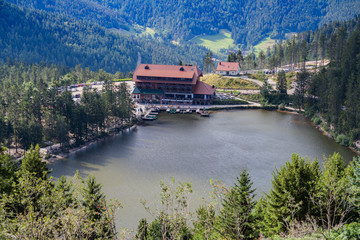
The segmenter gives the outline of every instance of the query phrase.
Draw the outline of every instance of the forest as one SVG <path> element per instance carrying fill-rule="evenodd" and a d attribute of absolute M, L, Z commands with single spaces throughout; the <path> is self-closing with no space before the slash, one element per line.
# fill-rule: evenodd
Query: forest
<path fill-rule="evenodd" d="M 114 28 L 127 30 L 134 24 L 154 28 L 161 37 L 166 40 L 175 40 L 183 43 L 195 36 L 203 34 L 216 34 L 221 29 L 226 29 L 230 31 L 235 42 L 240 45 L 242 49 L 254 45 L 269 36 L 275 39 L 285 39 L 287 33 L 298 32 L 313 30 L 330 21 L 342 21 L 351 18 L 360 13 L 360 3 L 356 0 L 341 0 L 292 1 L 278 0 L 265 1 L 261 0 L 252 1 L 248 0 L 230 0 L 225 1 L 203 0 L 158 1 L 150 0 L 141 1 L 131 0 L 98 0 L 66 1 L 42 0 L 36 1 L 22 0 L 8 0 L 20 6 L 42 10 L 55 13 L 65 14 L 74 19 L 80 19 L 89 20 L 107 28 Z"/>
<path fill-rule="evenodd" d="M 323 26 L 315 31 L 310 31 L 304 32 L 290 39 L 276 45 L 266 53 L 262 52 L 256 57 L 249 58 L 249 55 L 244 58 L 249 60 L 251 65 L 260 65 L 261 58 L 269 68 L 274 69 L 285 65 L 289 69 L 297 67 L 302 70 L 296 74 L 295 80 L 296 87 L 294 96 L 290 97 L 286 96 L 284 103 L 291 103 L 296 107 L 304 109 L 306 115 L 311 118 L 334 137 L 336 141 L 346 146 L 352 146 L 354 141 L 360 139 L 360 128 L 359 124 L 360 114 L 360 100 L 359 96 L 360 88 L 360 83 L 358 58 L 360 51 L 360 17 L 358 16 L 351 20 L 343 22 L 332 22 Z M 276 94 L 269 94 L 269 89 L 263 91 L 269 103 L 279 103 L 279 96 Z M 305 62 L 309 60 L 313 60 L 316 71 L 310 71 L 305 68 Z M 325 66 L 325 60 L 330 63 Z"/>
<path fill-rule="evenodd" d="M 162 42 L 157 42 L 139 37 L 125 36 L 113 30 L 109 30 L 95 23 L 89 21 L 72 19 L 62 14 L 54 14 L 43 11 L 20 8 L 4 1 L 0 0 L 0 61 L 6 62 L 8 58 L 29 63 L 38 63 L 43 62 L 73 67 L 80 65 L 94 71 L 102 69 L 113 74 L 118 71 L 126 73 L 134 71 L 139 56 L 141 57 L 141 61 L 149 63 L 176 64 L 181 60 L 185 63 L 202 64 L 202 57 L 206 52 L 205 48 L 194 45 L 177 46 L 170 43 Z"/>
<path fill-rule="evenodd" d="M 102 187 L 92 175 L 85 179 L 76 174 L 70 179 L 62 177 L 55 181 L 50 177 L 50 172 L 39 154 L 39 146 L 29 148 L 20 166 L 7 154 L 5 147 L 0 150 L 0 237 L 7 239 L 17 238 L 56 239 L 172 239 L 258 239 L 265 237 L 276 239 L 360 239 L 360 224 L 358 220 L 360 212 L 360 156 L 350 164 L 345 166 L 342 156 L 336 153 L 327 157 L 322 167 L 316 159 L 312 160 L 293 154 L 290 160 L 274 171 L 271 189 L 268 194 L 263 194 L 260 198 L 256 198 L 249 173 L 244 169 L 230 187 L 214 179 L 211 183 L 213 189 L 206 200 L 192 212 L 190 208 L 190 201 L 193 190 L 190 182 L 177 182 L 173 179 L 170 183 L 160 182 L 160 204 L 156 207 L 150 208 L 144 200 L 143 206 L 153 215 L 153 220 L 141 219 L 136 230 L 117 229 L 114 222 L 116 211 L 121 207 L 120 200 L 108 200 L 102 191 Z"/>
<path fill-rule="evenodd" d="M 192 191 L 191 182 L 179 182 L 161 183 L 160 205 L 158 209 L 152 209 L 143 201 L 145 209 L 152 213 L 153 219 L 141 219 L 135 232 L 115 228 L 115 214 L 122 202 L 108 200 L 94 177 L 81 178 L 77 173 L 71 180 L 63 177 L 56 181 L 52 178 L 39 149 L 49 143 L 59 143 L 65 149 L 121 130 L 135 123 L 132 100 L 125 84 L 114 85 L 113 80 L 131 76 L 139 52 L 144 61 L 155 63 L 200 62 L 211 65 L 212 55 L 197 46 L 178 46 L 119 35 L 101 26 L 105 18 L 94 24 L 76 18 L 77 10 L 72 9 L 74 16 L 65 16 L 58 13 L 61 9 L 52 9 L 53 13 L 17 7 L 0 0 L 0 57 L 2 62 L 0 69 L 0 238 L 73 239 L 257 239 L 264 237 L 275 239 L 287 238 L 360 239 L 360 157 L 354 158 L 352 163 L 345 163 L 338 152 L 326 157 L 323 166 L 315 159 L 311 160 L 296 154 L 278 169 L 274 169 L 272 187 L 268 193 L 256 197 L 249 172 L 243 170 L 232 186 L 226 186 L 218 181 L 212 181 L 213 190 L 209 199 L 193 211 L 189 210 Z M 229 55 L 229 61 L 239 61 L 243 69 L 267 67 L 275 70 L 286 63 L 290 69 L 297 65 L 301 70 L 296 76 L 296 90 L 293 97 L 286 96 L 283 85 L 276 93 L 266 87 L 260 89 L 267 104 L 290 103 L 327 129 L 342 144 L 351 145 L 353 141 L 360 138 L 360 78 L 359 74 L 360 38 L 360 16 L 345 22 L 331 22 L 316 30 L 304 32 L 271 48 L 267 52 L 251 53 L 243 57 L 241 51 Z M 163 28 L 173 18 L 179 17 L 180 11 L 168 18 L 157 15 L 148 20 L 146 14 L 153 15 L 152 4 L 145 2 L 143 16 L 136 15 L 136 22 Z M 94 81 L 103 83 L 103 91 L 85 89 L 80 104 L 74 102 L 66 86 Z M 84 18 L 91 9 L 96 13 L 100 5 L 110 18 L 118 15 L 117 9 L 120 1 L 100 1 L 84 10 Z M 199 21 L 200 30 L 189 22 L 178 20 L 176 32 L 182 32 L 185 38 L 198 33 L 208 23 Z M 9 148 L 21 148 L 27 150 L 20 162 L 8 154 Z M 50 8 L 55 1 L 33 2 L 33 8 Z M 112 27 L 122 27 L 128 23 L 127 17 L 119 17 Z M 331 2 L 313 1 L 305 4 L 317 4 L 320 9 L 329 8 Z M 308 71 L 304 63 L 308 60 L 315 60 L 316 71 Z M 343 3 L 351 11 L 356 10 L 357 3 L 349 0 Z M 307 17 L 304 27 L 316 27 L 319 23 Z M 228 27 L 227 23 L 219 21 L 211 31 Z M 279 72 L 276 79 L 284 83 L 289 75 Z M 335 10 L 329 10 L 315 16 L 333 16 Z M 304 9 L 303 5 L 295 5 L 292 14 Z M 262 4 L 264 9 L 273 2 L 256 2 L 248 4 Z M 181 11 L 189 15 L 212 19 L 192 12 Z M 276 28 L 277 32 L 293 30 L 284 26 Z M 209 1 L 198 5 L 206 8 L 215 3 Z M 184 26 L 192 31 L 185 34 L 181 31 Z M 122 2 L 122 9 L 127 9 L 129 2 Z M 174 28 L 169 30 L 169 38 L 173 36 Z M 112 7 L 114 12 L 108 12 L 105 7 Z M 169 10 L 164 7 L 160 13 L 165 13 Z M 301 30 L 301 26 L 294 24 L 294 28 Z M 195 3 L 186 1 L 189 7 Z M 27 1 L 16 1 L 24 5 Z M 129 16 L 136 14 L 128 11 Z"/>
<path fill-rule="evenodd" d="M 27 64 L 20 62 L 13 62 L 0 66 L 0 145 L 8 147 L 27 150 L 33 145 L 46 146 L 50 144 L 59 143 L 62 149 L 67 149 L 71 146 L 78 146 L 93 139 L 109 134 L 114 131 L 118 131 L 134 123 L 132 99 L 125 83 L 115 86 L 112 81 L 124 76 L 119 72 L 114 75 L 103 71 L 93 72 L 87 68 L 83 69 L 79 66 L 73 69 L 47 64 Z M 72 94 L 67 87 L 73 84 L 91 82 L 103 82 L 103 91 L 96 91 L 86 86 L 81 99 L 81 104 L 74 102 Z"/>

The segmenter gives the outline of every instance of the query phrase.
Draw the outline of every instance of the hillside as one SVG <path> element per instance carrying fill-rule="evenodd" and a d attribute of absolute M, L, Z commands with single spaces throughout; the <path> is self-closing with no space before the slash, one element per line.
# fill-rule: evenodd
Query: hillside
<path fill-rule="evenodd" d="M 67 16 L 36 10 L 31 10 L 24 8 L 20 8 L 4 1 L 0 0 L 0 60 L 5 61 L 9 58 L 15 59 L 31 63 L 44 62 L 65 65 L 71 67 L 78 65 L 89 68 L 93 70 L 103 69 L 113 73 L 118 71 L 125 72 L 129 72 L 135 69 L 139 52 L 142 62 L 153 63 L 176 64 L 181 60 L 186 63 L 201 64 L 206 51 L 206 48 L 200 48 L 196 45 L 176 46 L 170 43 L 161 43 L 141 38 L 136 38 L 132 36 L 125 36 L 115 31 L 109 30 L 97 24 L 86 21 L 72 19 Z"/>
<path fill-rule="evenodd" d="M 8 0 L 19 5 L 64 14 L 76 19 L 90 20 L 108 28 L 118 28 L 129 30 L 130 25 L 137 24 L 156 29 L 163 39 L 184 42 L 198 35 L 203 34 L 211 35 L 218 34 L 221 29 L 229 30 L 236 44 L 244 47 L 256 44 L 267 37 L 283 39 L 286 33 L 313 30 L 327 22 L 335 20 L 345 20 L 351 18 L 360 13 L 360 2 L 356 0 L 318 0 L 314 1 L 276 0 L 229 0 L 225 1 L 205 0 L 172 0 L 166 1 L 144 0 L 85 0 L 75 1 L 65 0 L 61 1 L 45 0 Z"/>

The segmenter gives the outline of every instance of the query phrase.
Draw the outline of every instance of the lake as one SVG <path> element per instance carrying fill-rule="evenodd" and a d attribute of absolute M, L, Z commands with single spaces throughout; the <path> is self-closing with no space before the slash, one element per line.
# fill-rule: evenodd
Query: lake
<path fill-rule="evenodd" d="M 151 205 L 159 198 L 155 195 L 160 192 L 159 184 L 161 180 L 169 183 L 172 177 L 177 181 L 189 181 L 194 185 L 193 206 L 196 207 L 201 202 L 201 198 L 208 196 L 210 190 L 209 179 L 218 179 L 228 186 L 233 185 L 242 170 L 247 169 L 256 189 L 257 197 L 270 190 L 271 186 L 272 172 L 290 159 L 293 152 L 323 162 L 323 157 L 339 151 L 347 163 L 356 155 L 351 151 L 325 136 L 314 127 L 309 120 L 300 115 L 272 111 L 258 110 L 229 111 L 213 112 L 209 118 L 204 118 L 194 113 L 190 115 L 182 114 L 173 115 L 165 113 L 161 113 L 158 120 L 146 123 L 116 136 L 107 138 L 81 151 L 71 154 L 69 158 L 57 161 L 48 167 L 53 168 L 52 176 L 57 178 L 63 175 L 71 178 L 78 169 L 82 177 L 92 173 L 103 186 L 103 190 L 108 198 L 117 198 L 124 207 L 117 212 L 117 227 L 135 228 L 142 217 L 151 217 L 140 203 L 140 199 L 146 199 Z"/>

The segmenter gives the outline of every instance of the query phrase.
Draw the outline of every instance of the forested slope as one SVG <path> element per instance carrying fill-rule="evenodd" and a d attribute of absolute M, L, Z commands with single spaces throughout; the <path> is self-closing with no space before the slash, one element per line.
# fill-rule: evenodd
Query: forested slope
<path fill-rule="evenodd" d="M 9 58 L 17 59 L 23 61 L 34 63 L 42 61 L 49 63 L 61 64 L 71 67 L 79 64 L 84 67 L 89 67 L 93 70 L 103 69 L 109 72 L 114 72 L 118 71 L 125 72 L 133 71 L 135 68 L 139 52 L 142 58 L 142 62 L 152 63 L 173 64 L 177 64 L 179 60 L 189 63 L 198 64 L 202 64 L 202 57 L 206 50 L 195 45 L 179 46 L 175 46 L 169 43 L 160 43 L 144 39 L 123 36 L 91 22 L 78 20 L 73 20 L 66 16 L 55 14 L 51 14 L 44 11 L 35 10 L 31 10 L 24 8 L 19 8 L 4 1 L 0 0 L 0 60 L 6 61 Z"/>
<path fill-rule="evenodd" d="M 307 31 L 274 46 L 267 57 L 267 66 L 273 69 L 282 65 L 288 64 L 289 69 L 293 64 L 303 69 L 297 75 L 295 95 L 292 102 L 294 106 L 298 106 L 304 108 L 307 115 L 313 118 L 315 122 L 332 135 L 340 144 L 353 146 L 355 141 L 360 139 L 360 67 L 359 63 L 360 49 L 360 15 L 353 19 L 342 22 L 331 22 L 314 31 Z M 319 69 L 316 71 L 305 71 L 303 63 L 308 60 L 315 60 L 313 65 Z M 324 63 L 325 59 L 331 61 L 326 67 Z"/>
<path fill-rule="evenodd" d="M 312 30 L 327 22 L 335 20 L 345 20 L 351 18 L 360 13 L 360 2 L 356 0 L 318 0 L 314 1 L 276 0 L 230 0 L 224 1 L 206 0 L 172 0 L 166 1 L 144 0 L 88 0 L 74 1 L 66 0 L 62 1 L 46 0 L 8 0 L 11 2 L 16 3 L 20 6 L 32 7 L 38 9 L 65 14 L 74 18 L 95 21 L 103 26 L 127 29 L 126 25 L 134 23 L 144 26 L 155 28 L 164 39 L 187 40 L 199 34 L 215 34 L 221 29 L 229 29 L 232 33 L 232 37 L 236 43 L 246 45 L 253 45 L 270 35 L 275 38 L 284 38 L 285 33 Z"/>

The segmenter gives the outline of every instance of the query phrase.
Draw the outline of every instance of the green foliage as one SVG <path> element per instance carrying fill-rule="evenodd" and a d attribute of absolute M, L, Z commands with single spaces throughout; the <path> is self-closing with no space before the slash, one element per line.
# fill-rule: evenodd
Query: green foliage
<path fill-rule="evenodd" d="M 230 190 L 226 195 L 224 200 L 223 200 L 221 213 L 220 214 L 219 219 L 222 232 L 227 238 L 234 239 L 251 239 L 257 237 L 256 230 L 254 226 L 255 220 L 254 216 L 252 212 L 255 206 L 254 195 L 255 189 L 252 189 L 252 183 L 249 176 L 248 172 L 245 170 L 240 174 L 240 178 L 237 178 L 237 182 Z"/>
<path fill-rule="evenodd" d="M 35 177 L 43 179 L 46 179 L 47 175 L 49 172 L 45 162 L 43 162 L 39 152 L 40 148 L 37 144 L 36 147 L 31 147 L 29 151 L 24 155 L 26 156 L 22 159 L 22 163 L 21 165 L 19 174 L 25 174 L 23 173 L 28 172 L 31 174 Z"/>
<path fill-rule="evenodd" d="M 103 70 L 114 73 L 118 71 L 129 72 L 134 71 L 139 54 L 142 62 L 168 64 L 176 64 L 180 58 L 189 63 L 202 64 L 202 56 L 206 54 L 206 49 L 194 44 L 176 45 L 166 42 L 157 42 L 139 37 L 127 36 L 120 31 L 109 29 L 109 25 L 118 22 L 113 26 L 118 30 L 121 19 L 117 14 L 110 24 L 105 21 L 109 12 L 104 9 L 100 10 L 93 2 L 88 5 L 84 2 L 78 3 L 71 1 L 65 1 L 54 5 L 48 2 L 41 4 L 25 1 L 13 2 L 19 4 L 21 8 L 0 0 L 0 59 L 4 62 L 8 59 L 16 59 L 30 63 L 48 62 L 73 67 L 80 64 L 93 70 Z M 95 24 L 97 18 L 103 25 Z M 34 8 L 44 9 L 49 11 L 34 10 Z M 53 6 L 48 9 L 40 6 Z M 98 9 L 103 15 L 95 13 Z M 67 4 L 75 5 L 73 9 Z M 31 8 L 31 10 L 22 6 Z"/>
<path fill-rule="evenodd" d="M 261 222 L 263 232 L 269 235 L 278 234 L 281 232 L 286 232 L 291 222 L 295 220 L 300 221 L 305 220 L 306 215 L 311 214 L 315 214 L 316 211 L 310 197 L 315 190 L 315 185 L 317 182 L 320 175 L 319 163 L 316 160 L 312 162 L 310 160 L 302 158 L 298 154 L 293 154 L 291 158 L 291 162 L 288 162 L 278 170 L 273 173 L 272 188 L 266 198 L 259 202 L 264 209 L 262 211 L 263 216 Z"/>
<path fill-rule="evenodd" d="M 359 136 L 356 132 L 359 126 L 360 98 L 358 92 L 360 91 L 359 64 L 356 64 L 358 60 L 358 56 L 360 52 L 359 46 L 360 32 L 359 27 L 360 17 L 358 16 L 350 20 L 342 22 L 331 22 L 319 28 L 315 31 L 308 31 L 302 33 L 274 46 L 268 53 L 267 60 L 269 67 L 274 68 L 283 64 L 289 64 L 290 71 L 295 68 L 302 70 L 296 76 L 296 86 L 295 93 L 292 99 L 293 105 L 306 110 L 306 115 L 311 116 L 319 112 L 336 134 L 348 136 L 348 140 L 342 136 L 340 140 L 346 145 L 350 144 L 354 141 L 358 140 Z M 318 71 L 310 73 L 305 68 L 305 60 L 309 59 L 313 61 L 313 67 L 317 67 Z M 280 49 L 283 49 L 284 54 L 280 54 Z"/>
<path fill-rule="evenodd" d="M 6 149 L 4 147 L 0 147 L 0 196 L 4 193 L 8 193 L 12 191 L 13 186 L 13 182 L 14 182 L 16 178 L 16 174 L 15 173 L 17 169 L 17 167 L 15 162 L 11 157 L 6 154 L 5 153 Z"/>
<path fill-rule="evenodd" d="M 196 215 L 197 217 L 194 223 L 194 239 L 218 239 L 217 235 L 218 233 L 219 232 L 213 230 L 218 227 L 216 226 L 218 223 L 215 214 L 214 206 L 210 205 L 208 206 L 200 206 L 196 211 Z"/>
<path fill-rule="evenodd" d="M 253 94 L 249 95 L 242 95 L 240 96 L 241 98 L 246 100 L 248 101 L 259 102 L 263 101 L 263 96 L 260 94 Z"/>
<path fill-rule="evenodd" d="M 148 227 L 149 227 L 146 219 L 141 219 L 139 222 L 138 228 L 137 230 L 136 239 L 140 240 L 144 240 L 148 239 Z"/>
<path fill-rule="evenodd" d="M 259 72 L 251 74 L 250 73 L 249 78 L 255 79 L 261 81 L 266 81 L 268 79 L 265 74 L 265 73 L 261 71 L 257 71 Z"/>
<path fill-rule="evenodd" d="M 230 78 L 213 74 L 215 75 L 207 75 L 202 78 L 202 81 L 212 86 L 213 84 L 216 88 L 225 89 L 232 89 L 251 90 L 255 90 L 259 89 L 259 87 L 256 83 L 246 80 L 239 78 Z"/>
<path fill-rule="evenodd" d="M 227 62 L 238 62 L 240 64 L 240 68 L 241 67 L 244 60 L 244 58 L 242 54 L 241 50 L 239 50 L 235 53 L 236 52 L 231 52 L 228 56 L 227 58 Z"/>
<path fill-rule="evenodd" d="M 337 143 L 339 143 L 344 146 L 349 146 L 349 137 L 345 135 L 341 134 L 337 136 L 335 140 L 336 140 Z"/>
<path fill-rule="evenodd" d="M 322 124 L 320 123 L 322 122 L 321 119 L 319 117 L 314 116 L 312 119 L 313 123 L 316 125 Z"/>
<path fill-rule="evenodd" d="M 343 226 L 338 230 L 335 230 L 333 231 L 328 239 L 330 240 L 347 239 L 355 240 L 356 239 L 360 239 L 360 223 L 352 222 L 354 223 L 347 224 Z"/>
<path fill-rule="evenodd" d="M 342 157 L 339 153 L 335 153 L 329 156 L 325 161 L 324 169 L 316 185 L 315 192 L 312 192 L 311 197 L 312 200 L 315 204 L 318 210 L 318 222 L 323 229 L 328 231 L 336 226 L 340 226 L 350 219 L 354 209 L 354 204 L 350 190 L 351 188 L 351 183 L 349 177 L 352 171 L 352 167 L 346 167 Z"/>
<path fill-rule="evenodd" d="M 58 66 L 42 64 L 34 64 L 30 65 L 18 62 L 0 65 L 0 99 L 4 102 L 0 104 L 0 111 L 7 118 L 0 118 L 0 122 L 4 127 L 0 132 L 3 136 L 1 141 L 7 146 L 14 144 L 26 150 L 32 145 L 40 144 L 49 141 L 60 144 L 63 149 L 69 147 L 71 140 L 75 139 L 77 145 L 107 133 L 105 129 L 116 131 L 127 125 L 133 118 L 132 108 L 133 104 L 125 83 L 123 82 L 115 86 L 111 80 L 120 73 L 113 75 L 103 71 L 93 72 L 87 68 L 83 69 L 78 65 L 75 69 L 63 68 Z M 106 81 L 103 91 L 96 92 L 88 86 L 94 85 L 86 85 L 80 104 L 75 104 L 72 98 L 72 93 L 66 90 L 68 86 L 83 83 L 89 80 L 94 81 Z"/>
<path fill-rule="evenodd" d="M 351 192 L 353 195 L 354 205 L 359 215 L 360 213 L 360 157 L 355 157 L 352 163 L 353 171 L 352 175 L 349 176 L 351 185 Z"/>
<path fill-rule="evenodd" d="M 0 239 L 16 238 L 20 239 L 24 238 L 29 239 L 112 239 L 116 236 L 114 220 L 115 211 L 119 205 L 117 202 L 111 203 L 107 202 L 94 178 L 90 177 L 85 187 L 81 178 L 77 174 L 69 184 L 63 176 L 55 185 L 52 179 L 48 177 L 47 172 L 39 159 L 38 146 L 28 152 L 17 174 L 12 173 L 7 175 L 2 175 L 1 181 L 0 216 Z M 93 205 L 98 200 L 101 202 L 94 209 Z M 9 183 L 11 183 L 12 188 L 4 188 Z M 77 182 L 74 186 L 71 182 Z M 5 165 L 1 165 L 2 170 Z"/>
<path fill-rule="evenodd" d="M 161 208 L 153 211 L 146 205 L 146 201 L 142 201 L 145 208 L 147 210 L 156 218 L 149 226 L 148 231 L 149 239 L 191 239 L 192 235 L 188 227 L 188 223 L 190 216 L 190 195 L 192 191 L 191 183 L 188 182 L 176 184 L 174 179 L 172 179 L 171 183 L 167 184 L 160 182 L 161 193 L 160 196 Z M 140 221 L 139 226 L 140 229 L 140 224 L 144 225 Z"/>
<path fill-rule="evenodd" d="M 287 94 L 287 83 L 285 73 L 285 71 L 280 71 L 278 75 L 277 82 L 277 89 L 280 94 L 285 95 Z"/>

